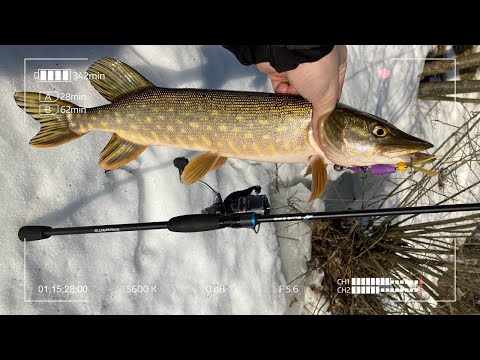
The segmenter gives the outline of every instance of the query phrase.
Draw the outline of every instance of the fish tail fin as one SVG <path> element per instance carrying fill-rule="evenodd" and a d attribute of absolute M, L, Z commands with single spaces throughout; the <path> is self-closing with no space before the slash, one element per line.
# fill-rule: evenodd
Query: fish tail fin
<path fill-rule="evenodd" d="M 60 109 L 73 108 L 78 108 L 78 106 L 72 103 L 58 99 L 52 96 L 33 92 L 17 92 L 13 95 L 18 106 L 40 123 L 41 127 L 40 131 L 31 139 L 29 144 L 34 147 L 40 147 L 38 148 L 57 146 L 66 143 L 82 136 L 84 134 L 78 134 L 71 130 L 65 113 Z"/>

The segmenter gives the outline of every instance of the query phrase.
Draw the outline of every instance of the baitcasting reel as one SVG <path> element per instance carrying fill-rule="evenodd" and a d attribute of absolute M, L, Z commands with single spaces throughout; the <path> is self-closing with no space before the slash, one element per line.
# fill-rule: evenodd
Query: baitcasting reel
<path fill-rule="evenodd" d="M 203 181 L 196 181 L 208 188 L 214 196 L 214 203 L 200 212 L 203 214 L 209 214 L 224 215 L 242 213 L 255 213 L 258 215 L 270 215 L 270 205 L 266 195 L 260 195 L 261 190 L 261 186 L 253 186 L 244 190 L 234 192 L 227 196 L 224 201 L 223 201 L 220 193 L 213 189 L 210 185 Z M 180 178 L 188 163 L 188 159 L 183 157 L 175 158 L 173 164 L 179 171 Z M 255 195 L 251 195 L 254 190 Z"/>

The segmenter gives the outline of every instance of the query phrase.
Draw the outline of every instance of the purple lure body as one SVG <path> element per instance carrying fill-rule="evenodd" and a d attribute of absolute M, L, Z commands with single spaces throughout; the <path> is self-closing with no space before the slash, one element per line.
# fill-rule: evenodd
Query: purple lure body
<path fill-rule="evenodd" d="M 376 175 L 384 175 L 394 173 L 397 169 L 396 167 L 392 165 L 388 165 L 376 164 L 377 165 L 372 165 L 370 168 L 366 167 L 359 167 L 357 166 L 348 168 L 351 170 L 358 173 L 366 173 L 369 169 L 371 174 Z"/>
<path fill-rule="evenodd" d="M 370 166 L 370 170 L 371 174 L 376 175 L 382 175 L 394 173 L 397 169 L 395 166 L 389 165 L 384 165 L 379 164 L 375 165 Z"/>

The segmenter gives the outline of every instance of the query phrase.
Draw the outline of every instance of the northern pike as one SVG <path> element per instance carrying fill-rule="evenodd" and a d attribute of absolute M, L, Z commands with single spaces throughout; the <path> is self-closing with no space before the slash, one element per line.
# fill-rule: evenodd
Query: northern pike
<path fill-rule="evenodd" d="M 183 184 L 192 184 L 210 172 L 220 168 L 228 158 L 234 158 L 268 162 L 294 163 L 299 162 L 309 164 L 306 175 L 312 173 L 312 201 L 324 192 L 327 182 L 327 165 L 335 164 L 347 167 L 381 164 L 413 163 L 417 152 L 433 147 L 430 143 L 405 133 L 383 119 L 339 103 L 331 114 L 312 122 L 312 105 L 300 96 L 269 93 L 194 89 L 173 89 L 157 87 L 129 66 L 113 58 L 101 58 L 87 69 L 92 86 L 111 104 L 85 109 L 66 101 L 43 94 L 30 92 L 18 92 L 14 95 L 17 104 L 41 124 L 41 128 L 38 134 L 31 139 L 30 144 L 35 147 L 49 147 L 67 143 L 91 131 L 104 131 L 113 133 L 112 138 L 100 154 L 99 164 L 103 169 L 110 170 L 120 167 L 138 157 L 149 145 L 170 146 L 204 152 L 190 160 L 182 175 Z M 44 105 L 47 98 L 50 104 L 57 104 L 59 111 L 55 113 L 47 112 Z"/>

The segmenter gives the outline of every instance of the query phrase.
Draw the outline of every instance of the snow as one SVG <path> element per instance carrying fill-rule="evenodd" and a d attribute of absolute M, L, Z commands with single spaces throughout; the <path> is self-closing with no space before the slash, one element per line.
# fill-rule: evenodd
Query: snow
<path fill-rule="evenodd" d="M 2 123 L 1 144 L 2 180 L 0 217 L 3 227 L 0 279 L 3 286 L 0 297 L 0 313 L 122 314 L 282 314 L 286 306 L 285 295 L 278 290 L 285 282 L 278 253 L 279 248 L 273 225 L 264 224 L 259 235 L 248 229 L 226 229 L 215 232 L 194 234 L 171 233 L 165 230 L 56 237 L 41 241 L 24 244 L 17 239 L 17 231 L 22 225 L 35 224 L 62 227 L 101 224 L 162 221 L 178 215 L 198 212 L 212 203 L 212 195 L 201 185 L 183 186 L 178 179 L 178 171 L 172 164 L 174 157 L 183 156 L 191 157 L 195 153 L 178 149 L 154 147 L 145 151 L 139 159 L 122 170 L 105 173 L 97 164 L 99 154 L 108 141 L 108 134 L 92 133 L 63 146 L 46 149 L 34 149 L 27 143 L 38 130 L 38 124 L 18 108 L 13 100 L 13 92 L 23 90 L 23 57 L 88 57 L 89 61 L 51 61 L 27 62 L 29 91 L 58 90 L 87 95 L 87 100 L 77 102 L 87 107 L 106 103 L 86 80 L 52 86 L 33 81 L 33 73 L 37 68 L 63 67 L 82 72 L 95 60 L 103 56 L 110 56 L 126 62 L 159 86 L 235 89 L 267 91 L 270 84 L 255 68 L 241 66 L 230 53 L 218 46 L 98 47 L 2 47 Z M 267 190 L 272 177 L 274 164 L 264 165 L 246 161 L 231 160 L 216 173 L 208 175 L 205 180 L 225 196 L 231 192 L 259 184 Z M 75 286 L 87 285 L 87 294 L 69 294 L 40 293 L 39 287 L 47 285 Z M 128 286 L 148 285 L 148 293 L 128 292 Z M 89 302 L 29 302 L 33 300 L 85 300 Z M 24 249 L 27 253 L 24 273 Z"/>
<path fill-rule="evenodd" d="M 89 107 L 106 103 L 86 80 L 60 85 L 38 84 L 33 78 L 34 69 L 60 66 L 83 72 L 95 60 L 103 56 L 111 56 L 129 64 L 158 86 L 204 88 L 255 91 L 272 91 L 269 81 L 253 66 L 243 67 L 229 52 L 218 46 L 2 46 L 0 107 L 2 111 L 0 140 L 1 152 L 1 200 L 0 217 L 4 235 L 1 239 L 0 272 L 0 314 L 299 314 L 318 300 L 307 279 L 293 282 L 301 290 L 294 295 L 283 290 L 289 282 L 306 271 L 310 253 L 310 233 L 307 224 L 279 225 L 263 224 L 258 235 L 247 229 L 225 229 L 214 232 L 191 234 L 172 233 L 165 230 L 53 237 L 47 240 L 23 243 L 16 238 L 20 226 L 34 224 L 62 227 L 102 224 L 162 221 L 178 215 L 196 213 L 212 203 L 212 194 L 199 184 L 186 187 L 180 183 L 173 159 L 180 156 L 193 157 L 194 152 L 171 148 L 151 147 L 136 160 L 122 169 L 106 173 L 97 165 L 98 156 L 110 137 L 105 133 L 92 133 L 65 145 L 47 149 L 34 149 L 27 143 L 38 130 L 38 124 L 17 107 L 13 99 L 14 92 L 23 90 L 24 57 L 88 57 L 89 61 L 27 61 L 27 91 L 56 90 L 87 95 L 86 100 L 76 101 L 80 105 Z M 416 93 L 423 60 L 399 60 L 395 58 L 424 58 L 431 46 L 349 46 L 348 71 L 341 102 L 385 118 L 401 129 L 437 144 L 438 131 L 433 131 L 431 122 L 420 119 Z M 274 191 L 275 165 L 231 159 L 220 169 L 204 179 L 225 197 L 231 192 L 259 184 L 267 192 L 276 211 L 281 211 L 293 194 L 300 199 L 308 199 L 310 180 L 302 177 L 305 166 L 301 164 L 283 164 L 278 171 L 283 184 L 278 192 Z M 303 210 L 317 211 L 343 209 L 347 206 L 361 208 L 363 201 L 359 194 L 373 192 L 370 181 L 359 181 L 359 175 L 340 174 L 329 168 L 330 182 L 325 196 L 311 207 L 304 202 L 295 203 Z M 42 286 L 86 285 L 89 292 L 71 294 L 39 293 Z M 136 285 L 146 286 L 149 292 L 128 292 Z M 41 302 L 32 300 L 74 300 Z"/>

